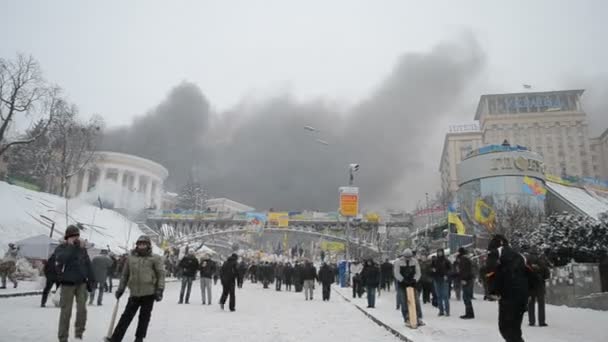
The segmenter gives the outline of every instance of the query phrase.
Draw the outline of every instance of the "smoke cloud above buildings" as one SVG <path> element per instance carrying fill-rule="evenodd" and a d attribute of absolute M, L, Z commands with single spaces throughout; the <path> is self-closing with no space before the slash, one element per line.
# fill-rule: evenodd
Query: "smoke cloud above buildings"
<path fill-rule="evenodd" d="M 337 206 L 337 188 L 348 182 L 347 169 L 349 163 L 359 163 L 361 168 L 355 179 L 355 184 L 360 187 L 362 203 L 367 208 L 390 207 L 408 209 L 421 194 L 436 190 L 426 180 L 438 178 L 436 167 L 429 167 L 428 159 L 438 159 L 439 152 L 428 151 L 433 139 L 440 139 L 445 130 L 441 125 L 454 109 L 469 101 L 464 94 L 484 68 L 485 57 L 476 40 L 469 35 L 459 39 L 440 43 L 426 53 L 407 53 L 401 57 L 386 78 L 366 97 L 344 112 L 322 100 L 299 101 L 286 92 L 270 98 L 244 102 L 223 113 L 213 112 L 207 99 L 195 84 L 183 83 L 172 89 L 162 103 L 133 122 L 131 126 L 107 131 L 103 145 L 103 149 L 134 154 L 160 162 L 171 171 L 166 186 L 171 190 L 178 190 L 190 177 L 201 182 L 212 196 L 227 197 L 261 209 L 294 210 L 306 209 L 335 210 Z M 318 131 L 304 130 L 305 126 L 315 127 Z"/>

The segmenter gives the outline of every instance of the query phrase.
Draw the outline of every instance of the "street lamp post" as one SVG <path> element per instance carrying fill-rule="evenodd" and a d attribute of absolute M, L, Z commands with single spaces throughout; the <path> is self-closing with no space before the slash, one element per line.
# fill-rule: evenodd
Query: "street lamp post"
<path fill-rule="evenodd" d="M 350 260 L 351 256 L 351 252 L 350 229 L 350 218 L 348 215 L 346 218 L 346 238 L 347 242 L 346 249 L 346 256 L 347 260 Z M 352 162 L 349 166 L 349 186 L 352 186 L 354 183 L 354 173 L 358 171 L 359 169 L 359 164 L 353 163 Z"/>

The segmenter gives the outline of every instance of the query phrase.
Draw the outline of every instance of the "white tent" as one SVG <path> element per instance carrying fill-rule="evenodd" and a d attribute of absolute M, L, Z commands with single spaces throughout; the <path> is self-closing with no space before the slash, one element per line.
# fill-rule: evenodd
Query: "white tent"
<path fill-rule="evenodd" d="M 20 248 L 19 255 L 26 258 L 31 259 L 46 259 L 52 254 L 55 249 L 59 244 L 59 242 L 50 238 L 46 235 L 40 235 L 33 236 L 16 242 L 14 244 Z"/>

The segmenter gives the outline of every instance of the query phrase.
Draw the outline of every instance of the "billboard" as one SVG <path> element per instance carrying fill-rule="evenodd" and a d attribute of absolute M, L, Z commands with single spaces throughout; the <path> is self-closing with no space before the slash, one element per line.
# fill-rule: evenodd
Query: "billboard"
<path fill-rule="evenodd" d="M 339 206 L 341 215 L 347 217 L 355 217 L 358 215 L 359 203 L 359 189 L 356 187 L 340 187 L 339 190 Z"/>
<path fill-rule="evenodd" d="M 290 226 L 289 225 L 289 213 L 287 212 L 269 212 L 268 215 L 268 220 L 269 226 L 274 227 L 278 227 L 282 228 Z"/>

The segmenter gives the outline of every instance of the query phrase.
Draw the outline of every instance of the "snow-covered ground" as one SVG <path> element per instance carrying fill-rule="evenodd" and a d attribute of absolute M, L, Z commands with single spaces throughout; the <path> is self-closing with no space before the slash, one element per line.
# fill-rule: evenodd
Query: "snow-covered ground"
<path fill-rule="evenodd" d="M 476 318 L 472 320 L 463 320 L 458 317 L 464 313 L 464 304 L 453 299 L 450 303 L 451 317 L 438 317 L 438 310 L 429 304 L 422 305 L 423 320 L 427 325 L 414 330 L 405 327 L 400 311 L 396 310 L 395 292 L 384 292 L 376 299 L 376 309 L 367 309 L 367 301 L 365 295 L 360 299 L 352 299 L 352 289 L 333 287 L 338 291 L 351 300 L 353 304 L 358 306 L 373 316 L 415 342 L 473 342 L 502 341 L 497 324 L 498 310 L 496 302 L 489 302 L 477 299 L 473 301 Z M 608 312 L 559 306 L 547 305 L 546 310 L 547 323 L 550 327 L 528 327 L 528 317 L 524 314 L 523 330 L 524 340 L 529 341 L 563 342 L 582 341 L 590 342 L 595 341 L 606 341 L 606 333 L 603 327 L 608 321 Z"/>
<path fill-rule="evenodd" d="M 45 216 L 56 222 L 53 238 L 61 238 L 66 227 L 65 210 L 65 198 L 46 193 L 33 191 L 4 182 L 0 182 L 0 254 L 7 250 L 7 243 L 16 241 L 37 235 L 50 233 L 50 229 L 41 215 Z M 68 224 L 79 222 L 86 224 L 87 230 L 81 233 L 81 237 L 95 244 L 96 248 L 109 248 L 116 253 L 121 253 L 131 248 L 138 237 L 143 234 L 136 224 L 117 212 L 106 209 L 102 210 L 96 206 L 87 203 L 79 198 L 75 198 L 68 201 Z"/>
<path fill-rule="evenodd" d="M 193 288 L 190 305 L 178 305 L 179 283 L 169 283 L 163 301 L 155 304 L 146 342 L 189 341 L 223 341 L 294 342 L 298 341 L 333 342 L 341 341 L 354 342 L 395 342 L 400 341 L 383 328 L 374 323 L 361 313 L 352 305 L 335 294 L 330 302 L 322 302 L 320 287 L 316 288 L 314 301 L 304 301 L 304 293 L 277 292 L 273 289 L 263 290 L 261 284 L 253 284 L 246 282 L 243 289 L 236 289 L 236 312 L 222 311 L 217 303 L 221 290 L 219 284 L 214 288 L 213 299 L 214 304 L 210 306 L 201 305 L 198 281 Z M 39 296 L 4 299 L 0 299 L 0 340 L 27 342 L 56 341 L 59 309 L 53 307 L 39 308 Z M 107 295 L 103 306 L 89 306 L 87 328 L 83 341 L 99 342 L 108 329 L 114 297 Z M 136 317 L 123 341 L 133 341 L 137 317 Z"/>
<path fill-rule="evenodd" d="M 600 198 L 595 197 L 584 189 L 576 187 L 563 185 L 551 182 L 546 182 L 547 187 L 561 196 L 582 211 L 593 218 L 598 219 L 600 214 L 608 211 L 608 203 Z"/>

